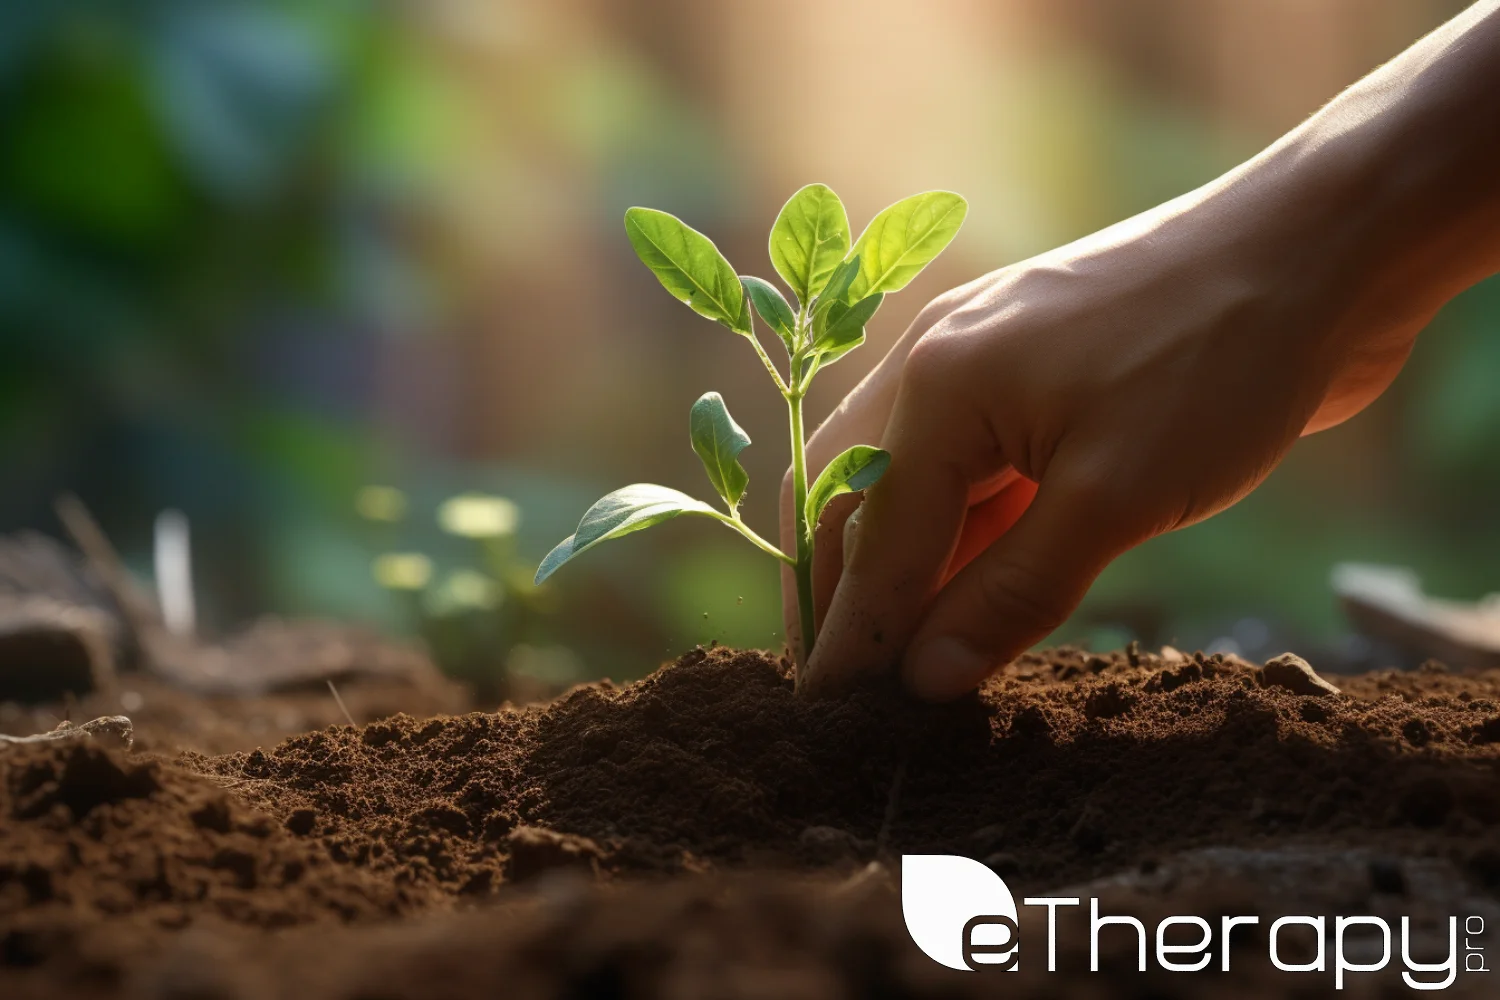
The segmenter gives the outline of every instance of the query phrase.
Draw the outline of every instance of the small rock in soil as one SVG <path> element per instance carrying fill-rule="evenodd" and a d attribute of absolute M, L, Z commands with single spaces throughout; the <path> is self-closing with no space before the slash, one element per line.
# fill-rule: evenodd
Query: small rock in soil
<path fill-rule="evenodd" d="M 506 873 L 510 879 L 517 882 L 559 869 L 583 869 L 596 873 L 603 852 L 597 843 L 586 837 L 558 832 L 545 827 L 533 826 L 520 826 L 511 831 L 504 840 L 511 854 Z"/>
<path fill-rule="evenodd" d="M 1341 694 L 1339 689 L 1319 676 L 1306 661 L 1292 653 L 1285 653 L 1266 662 L 1261 673 L 1262 683 L 1268 687 L 1280 687 L 1300 695 L 1316 697 L 1323 697 Z"/>

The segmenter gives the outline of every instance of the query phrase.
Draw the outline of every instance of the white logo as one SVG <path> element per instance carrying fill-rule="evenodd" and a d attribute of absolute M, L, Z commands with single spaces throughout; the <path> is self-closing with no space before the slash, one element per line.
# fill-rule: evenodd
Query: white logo
<path fill-rule="evenodd" d="M 966 857 L 945 855 L 902 855 L 901 886 L 903 916 L 911 938 L 926 955 L 944 966 L 962 971 L 976 971 L 979 965 L 1016 969 L 1018 956 L 1018 914 L 1015 900 L 1003 880 L 984 864 Z"/>
<path fill-rule="evenodd" d="M 913 942 L 932 960 L 958 971 L 1015 970 L 1019 968 L 1020 936 L 1017 902 L 1003 880 L 984 864 L 966 857 L 945 855 L 903 855 L 901 881 L 903 917 Z M 1270 963 L 1285 973 L 1332 974 L 1334 990 L 1343 990 L 1349 973 L 1374 973 L 1401 961 L 1401 980 L 1414 991 L 1441 990 L 1453 985 L 1459 973 L 1489 973 L 1484 917 L 1475 914 L 1463 919 L 1447 918 L 1448 955 L 1444 961 L 1423 963 L 1412 958 L 1410 917 L 1399 918 L 1399 934 L 1380 916 L 1282 916 L 1270 924 L 1267 941 Z M 1135 916 L 1102 913 L 1099 898 L 1044 896 L 1023 898 L 1022 905 L 1046 909 L 1045 940 L 1030 953 L 1051 972 L 1057 969 L 1058 909 L 1087 905 L 1090 970 L 1099 972 L 1101 934 L 1121 935 L 1134 946 L 1138 970 L 1145 973 L 1154 953 L 1155 964 L 1167 972 L 1231 971 L 1233 935 L 1261 923 L 1259 915 L 1219 915 L 1218 928 L 1200 916 L 1167 916 L 1152 929 Z M 1300 934 L 1303 942 L 1314 944 L 1312 961 L 1286 962 L 1283 941 Z"/>

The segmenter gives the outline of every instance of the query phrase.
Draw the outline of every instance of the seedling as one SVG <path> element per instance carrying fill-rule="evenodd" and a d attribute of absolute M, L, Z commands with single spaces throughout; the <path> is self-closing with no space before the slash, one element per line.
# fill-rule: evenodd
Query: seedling
<path fill-rule="evenodd" d="M 967 202 L 954 192 L 932 191 L 906 198 L 881 211 L 852 245 L 844 206 L 828 186 L 813 183 L 796 192 L 778 214 L 768 242 L 771 263 L 793 293 L 790 302 L 771 282 L 738 274 L 710 239 L 667 213 L 638 207 L 627 210 L 624 226 L 636 253 L 669 292 L 699 314 L 721 324 L 751 344 L 788 406 L 791 441 L 796 550 L 790 555 L 756 533 L 743 522 L 739 510 L 749 479 L 737 456 L 751 443 L 716 391 L 704 394 L 690 409 L 690 441 L 727 512 L 671 488 L 635 483 L 603 497 L 584 514 L 576 533 L 561 542 L 544 558 L 534 578 L 539 584 L 569 560 L 598 544 L 686 514 L 716 519 L 795 570 L 804 661 L 815 641 L 812 588 L 814 530 L 826 505 L 839 494 L 864 490 L 878 480 L 890 462 L 888 452 L 860 444 L 835 457 L 809 486 L 802 403 L 815 376 L 865 341 L 865 327 L 887 294 L 903 289 L 955 237 L 967 212 Z M 752 314 L 774 331 L 786 349 L 789 364 L 784 377 L 755 334 Z"/>

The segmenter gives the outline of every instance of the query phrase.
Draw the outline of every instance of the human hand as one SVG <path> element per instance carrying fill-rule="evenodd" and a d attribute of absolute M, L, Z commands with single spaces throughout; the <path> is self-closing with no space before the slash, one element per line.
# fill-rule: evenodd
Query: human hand
<path fill-rule="evenodd" d="M 1301 215 L 1296 204 L 1270 214 L 1227 188 L 1179 201 L 1038 258 L 996 272 L 933 300 L 874 371 L 849 396 L 808 442 L 809 465 L 816 469 L 849 445 L 876 441 L 893 455 L 890 469 L 866 497 L 852 553 L 843 553 L 843 523 L 860 501 L 847 495 L 828 509 L 817 529 L 815 587 L 820 633 L 799 687 L 814 694 L 840 691 L 861 673 L 899 665 L 907 685 L 922 698 L 945 699 L 959 695 L 1062 623 L 1110 560 L 1149 537 L 1202 520 L 1240 500 L 1265 478 L 1300 435 L 1335 425 L 1369 404 L 1396 376 L 1426 315 L 1368 321 L 1346 255 L 1319 254 L 1315 241 L 1287 251 L 1306 231 L 1278 221 Z M 799 648 L 794 586 L 786 584 L 788 633 Z M 782 544 L 791 545 L 790 486 L 783 490 Z"/>

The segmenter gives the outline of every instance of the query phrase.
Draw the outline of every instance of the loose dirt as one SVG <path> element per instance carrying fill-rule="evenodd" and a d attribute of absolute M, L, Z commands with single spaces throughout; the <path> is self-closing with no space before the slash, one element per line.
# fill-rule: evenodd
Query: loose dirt
<path fill-rule="evenodd" d="M 949 996 L 996 989 L 991 978 L 943 971 L 906 940 L 893 887 L 900 854 L 963 854 L 986 862 L 1019 897 L 1074 886 L 1150 913 L 1401 912 L 1432 924 L 1450 913 L 1500 911 L 1500 672 L 1455 673 L 1433 664 L 1418 672 L 1331 678 L 1342 694 L 1302 683 L 1299 669 L 1262 669 L 1234 659 L 1057 650 L 1021 658 L 974 696 L 944 707 L 920 707 L 879 686 L 834 703 L 796 700 L 786 664 L 760 652 L 696 651 L 633 686 L 586 685 L 543 707 L 324 727 L 269 748 L 220 755 L 125 755 L 94 746 L 20 747 L 0 753 L 0 977 L 20 995 L 263 997 L 485 996 Z M 1093 995 L 1142 995 L 1162 977 L 1042 976 L 1034 964 L 1004 992 L 1085 988 Z M 1247 995 L 1288 981 L 1246 960 L 1238 978 L 1165 977 L 1171 995 Z M 1320 996 L 1332 976 L 1293 980 Z M 1135 959 L 1130 940 L 1123 948 L 1107 961 Z M 157 745 L 192 745 L 160 734 Z"/>

